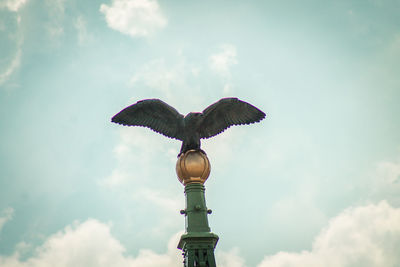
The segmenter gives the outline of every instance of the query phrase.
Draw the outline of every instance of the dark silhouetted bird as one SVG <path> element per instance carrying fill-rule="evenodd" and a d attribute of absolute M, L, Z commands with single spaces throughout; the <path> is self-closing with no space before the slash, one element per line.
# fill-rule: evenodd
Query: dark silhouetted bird
<path fill-rule="evenodd" d="M 112 122 L 129 126 L 140 126 L 147 127 L 165 136 L 183 141 L 180 154 L 192 149 L 200 150 L 200 139 L 213 137 L 233 125 L 251 124 L 260 121 L 266 117 L 265 113 L 250 104 L 235 98 L 224 98 L 204 109 L 203 113 L 198 113 L 192 112 L 184 116 L 171 106 L 158 99 L 152 99 L 142 100 L 122 110 L 112 118 Z"/>

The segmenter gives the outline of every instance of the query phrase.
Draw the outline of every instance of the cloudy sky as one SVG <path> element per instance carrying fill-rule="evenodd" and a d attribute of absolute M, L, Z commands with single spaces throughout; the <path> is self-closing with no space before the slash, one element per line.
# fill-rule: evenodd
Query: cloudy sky
<path fill-rule="evenodd" d="M 0 0 L 0 266 L 11 267 L 108 267 L 170 267 L 181 266 L 182 258 L 175 246 L 184 228 L 184 217 L 178 213 L 184 206 L 183 187 L 176 178 L 175 165 L 180 143 L 166 138 L 147 129 L 123 127 L 110 122 L 111 117 L 125 107 L 145 98 L 161 98 L 181 112 L 200 111 L 222 97 L 234 96 L 251 103 L 268 114 L 261 124 L 233 128 L 202 144 L 212 164 L 212 172 L 206 184 L 207 205 L 214 211 L 209 217 L 211 230 L 221 237 L 216 249 L 217 263 L 219 267 L 279 267 L 398 266 L 400 241 L 400 4 L 398 0 L 333 1 L 264 1 L 48 0 Z"/>

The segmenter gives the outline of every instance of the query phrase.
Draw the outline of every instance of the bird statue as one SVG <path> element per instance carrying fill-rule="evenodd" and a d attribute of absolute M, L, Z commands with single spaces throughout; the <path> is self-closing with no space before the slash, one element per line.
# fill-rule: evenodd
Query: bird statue
<path fill-rule="evenodd" d="M 190 112 L 185 117 L 174 108 L 159 99 L 150 99 L 142 100 L 122 110 L 112 118 L 112 122 L 127 126 L 138 126 L 147 127 L 159 133 L 171 138 L 183 141 L 178 157 L 183 153 L 192 149 L 204 152 L 200 147 L 200 139 L 205 138 L 209 138 L 217 135 L 233 125 L 238 125 L 249 124 L 259 122 L 265 118 L 266 114 L 250 104 L 235 98 L 223 98 L 206 108 L 203 112 Z"/>

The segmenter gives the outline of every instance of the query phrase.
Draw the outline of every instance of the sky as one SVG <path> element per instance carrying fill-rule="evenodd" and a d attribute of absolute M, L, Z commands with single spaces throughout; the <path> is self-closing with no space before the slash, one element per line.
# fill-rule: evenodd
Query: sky
<path fill-rule="evenodd" d="M 215 251 L 218 267 L 277 267 L 398 266 L 400 241 L 400 4 L 398 0 L 333 1 L 267 1 L 75 0 L 0 0 L 0 266 L 9 267 L 107 267 L 169 267 L 182 266 L 181 251 L 175 248 L 184 228 L 184 217 L 178 213 L 185 206 L 184 189 L 176 177 L 175 166 L 181 143 L 140 127 L 124 127 L 110 122 L 111 117 L 127 106 L 146 98 L 160 98 L 184 114 L 202 110 L 223 97 L 237 97 L 263 110 L 268 116 L 260 123 L 244 127 L 233 127 L 219 135 L 201 143 L 211 162 L 211 175 L 205 184 L 207 206 L 214 211 L 209 217 L 210 227 L 220 238 Z"/>

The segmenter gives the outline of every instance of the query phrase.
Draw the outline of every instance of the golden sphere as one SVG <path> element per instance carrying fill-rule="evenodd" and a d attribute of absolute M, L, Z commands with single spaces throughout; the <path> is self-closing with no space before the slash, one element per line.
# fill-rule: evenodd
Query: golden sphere
<path fill-rule="evenodd" d="M 182 154 L 181 154 L 177 161 L 176 166 L 176 172 L 178 176 L 179 181 L 184 185 L 191 183 L 199 183 L 203 184 L 209 176 L 211 167 L 210 168 L 210 163 L 207 156 L 203 152 L 196 150 L 190 150 Z"/>

